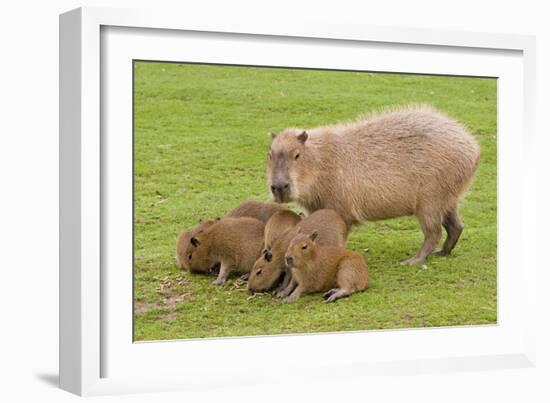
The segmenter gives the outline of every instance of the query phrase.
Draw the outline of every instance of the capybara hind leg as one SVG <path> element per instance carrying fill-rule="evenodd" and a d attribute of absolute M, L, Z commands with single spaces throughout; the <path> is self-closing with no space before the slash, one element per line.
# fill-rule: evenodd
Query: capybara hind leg
<path fill-rule="evenodd" d="M 463 222 L 458 214 L 457 208 L 456 207 L 447 213 L 445 217 L 443 222 L 443 226 L 447 232 L 447 236 L 443 246 L 437 253 L 442 256 L 444 256 L 448 254 L 452 251 L 459 239 L 463 230 L 464 226 Z"/>
<path fill-rule="evenodd" d="M 424 241 L 422 247 L 415 256 L 401 262 L 402 265 L 411 265 L 423 263 L 428 255 L 429 255 L 433 252 L 441 238 L 441 227 L 442 223 L 440 217 L 432 212 L 428 214 L 419 214 L 418 217 L 424 236 Z"/>
<path fill-rule="evenodd" d="M 339 290 L 338 288 L 335 288 L 331 289 L 323 294 L 323 298 L 326 299 L 331 295 Z"/>
<path fill-rule="evenodd" d="M 328 296 L 325 300 L 327 303 L 334 302 L 335 300 L 349 296 L 352 292 L 347 290 L 341 289 L 336 289 L 335 291 Z"/>

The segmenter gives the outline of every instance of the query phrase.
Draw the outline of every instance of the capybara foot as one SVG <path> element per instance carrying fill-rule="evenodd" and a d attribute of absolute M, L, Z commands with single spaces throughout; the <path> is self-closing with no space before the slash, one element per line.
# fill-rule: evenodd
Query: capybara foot
<path fill-rule="evenodd" d="M 212 283 L 211 284 L 220 286 L 224 284 L 226 280 L 218 278 L 216 280 L 212 281 Z"/>
<path fill-rule="evenodd" d="M 431 253 L 434 255 L 442 256 L 446 256 L 447 253 L 441 248 L 442 249 L 438 249 Z"/>
<path fill-rule="evenodd" d="M 339 290 L 340 289 L 335 288 L 333 289 L 332 289 L 328 291 L 323 294 L 323 298 L 326 299 L 331 296 L 331 295 Z"/>
<path fill-rule="evenodd" d="M 283 290 L 277 291 L 274 296 L 277 298 L 283 298 L 289 295 L 290 293 L 290 291 L 288 291 L 285 289 Z"/>
<path fill-rule="evenodd" d="M 410 258 L 402 261 L 399 263 L 402 265 L 414 265 L 422 263 L 425 261 L 425 258 L 415 256 L 415 257 Z"/>
<path fill-rule="evenodd" d="M 240 280 L 244 281 L 248 281 L 249 277 L 249 273 L 245 273 L 247 274 L 244 274 L 240 276 Z"/>
<path fill-rule="evenodd" d="M 328 291 L 331 292 L 325 299 L 327 303 L 330 303 L 336 301 L 337 299 L 346 297 L 350 295 L 350 292 L 340 289 L 335 289 Z M 325 295 L 327 294 L 329 293 L 325 293 Z"/>
<path fill-rule="evenodd" d="M 284 303 L 291 303 L 296 301 L 299 297 L 300 296 L 294 293 L 283 299 Z"/>

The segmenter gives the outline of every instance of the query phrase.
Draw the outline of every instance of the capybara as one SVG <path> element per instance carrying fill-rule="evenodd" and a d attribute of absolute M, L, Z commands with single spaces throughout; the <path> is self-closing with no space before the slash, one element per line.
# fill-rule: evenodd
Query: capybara
<path fill-rule="evenodd" d="M 249 217 L 257 219 L 263 222 L 264 224 L 268 222 L 272 215 L 279 211 L 283 211 L 287 209 L 279 204 L 270 202 L 266 203 L 253 200 L 249 200 L 241 203 L 226 214 L 227 217 Z"/>
<path fill-rule="evenodd" d="M 290 242 L 299 232 L 310 233 L 317 230 L 318 236 L 317 243 L 324 245 L 344 246 L 346 241 L 349 230 L 348 226 L 338 213 L 333 210 L 325 209 L 317 211 L 306 217 L 292 229 L 284 234 L 279 240 L 273 243 L 271 250 L 261 255 L 256 261 L 249 277 L 248 284 L 248 288 L 250 292 L 255 292 L 268 291 L 274 287 L 283 275 L 287 273 L 284 256 Z M 288 284 L 290 279 L 288 274 L 275 294 L 277 295 L 285 289 Z"/>
<path fill-rule="evenodd" d="M 364 290 L 368 287 L 368 269 L 363 257 L 357 253 L 338 246 L 319 246 L 315 240 L 318 234 L 314 232 L 310 234 L 298 234 L 291 242 L 285 256 L 285 260 L 292 273 L 292 281 L 296 285 L 291 294 L 285 298 L 285 302 L 292 302 L 299 298 L 303 293 L 312 293 L 326 291 L 323 296 L 328 303 L 340 298 L 348 296 L 353 293 Z"/>
<path fill-rule="evenodd" d="M 261 252 L 263 244 L 264 225 L 262 221 L 248 217 L 226 217 L 216 222 L 205 230 L 198 233 L 190 239 L 186 253 L 191 273 L 196 271 L 203 272 L 208 271 L 215 265 L 219 263 L 220 267 L 217 279 L 212 282 L 216 285 L 224 284 L 229 274 L 234 271 L 242 273 L 249 273 Z"/>
<path fill-rule="evenodd" d="M 181 269 L 189 271 L 189 267 L 188 256 L 185 254 L 190 243 L 190 239 L 200 232 L 208 228 L 216 222 L 219 218 L 214 219 L 216 220 L 206 220 L 200 219 L 198 225 L 194 228 L 190 230 L 185 230 L 180 233 L 177 239 L 176 244 L 176 266 Z"/>
<path fill-rule="evenodd" d="M 226 217 L 248 217 L 255 218 L 265 223 L 269 220 L 274 213 L 289 210 L 279 204 L 275 203 L 265 203 L 253 200 L 249 200 L 241 203 L 227 213 Z M 185 256 L 185 252 L 189 244 L 189 240 L 199 232 L 204 230 L 220 218 L 219 217 L 214 220 L 200 220 L 198 226 L 190 230 L 185 230 L 180 233 L 176 242 L 176 266 L 181 269 L 189 270 L 189 266 L 187 262 L 187 256 Z"/>
<path fill-rule="evenodd" d="M 411 106 L 400 109 L 389 110 L 381 114 L 362 118 L 357 121 L 309 129 L 288 128 L 279 134 L 273 134 L 267 165 L 268 186 L 276 202 L 294 201 L 309 212 L 324 208 L 335 209 L 349 224 L 416 214 L 424 235 L 423 245 L 415 256 L 402 262 L 406 264 L 421 263 L 435 249 L 441 237 L 441 225 L 446 229 L 447 237 L 439 254 L 446 255 L 455 247 L 463 229 L 463 223 L 458 213 L 458 201 L 468 187 L 475 173 L 480 153 L 478 143 L 462 124 L 429 106 Z"/>
<path fill-rule="evenodd" d="M 274 213 L 265 225 L 264 236 L 264 249 L 262 250 L 262 254 L 269 252 L 276 241 L 282 238 L 284 234 L 293 228 L 302 220 L 301 216 L 287 209 Z"/>

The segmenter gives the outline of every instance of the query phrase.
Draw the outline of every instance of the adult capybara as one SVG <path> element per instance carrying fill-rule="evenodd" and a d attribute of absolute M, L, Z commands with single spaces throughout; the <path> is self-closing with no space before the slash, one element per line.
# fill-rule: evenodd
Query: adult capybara
<path fill-rule="evenodd" d="M 241 203 L 227 213 L 225 217 L 248 217 L 255 218 L 265 223 L 269 220 L 274 213 L 281 211 L 286 211 L 289 210 L 279 204 L 273 203 L 265 203 L 253 200 L 249 200 Z M 220 218 L 219 217 L 213 220 L 206 220 L 200 219 L 198 225 L 194 228 L 190 230 L 183 230 L 179 235 L 176 241 L 176 266 L 181 269 L 189 270 L 189 268 L 185 254 L 189 244 L 189 240 L 199 232 L 204 230 Z"/>
<path fill-rule="evenodd" d="M 441 237 L 441 225 L 446 229 L 447 237 L 439 255 L 447 255 L 456 244 L 463 229 L 463 223 L 458 213 L 459 198 L 468 187 L 475 173 L 480 151 L 476 139 L 459 123 L 429 106 L 411 106 L 401 109 L 388 111 L 376 116 L 362 118 L 354 122 L 320 127 L 307 130 L 290 128 L 273 137 L 268 158 L 267 170 L 269 188 L 277 202 L 295 201 L 309 212 L 324 208 L 334 209 L 350 224 L 366 221 L 411 215 L 417 216 L 424 234 L 424 244 L 415 256 L 402 262 L 406 264 L 421 263 L 435 249 Z"/>
<path fill-rule="evenodd" d="M 264 234 L 264 247 L 261 254 L 268 252 L 272 249 L 273 244 L 283 237 L 285 233 L 293 228 L 302 220 L 301 216 L 287 209 L 276 212 L 271 217 L 265 225 Z"/>
<path fill-rule="evenodd" d="M 344 246 L 346 241 L 349 230 L 348 226 L 338 213 L 333 210 L 323 209 L 315 212 L 302 220 L 292 229 L 284 234 L 280 239 L 273 243 L 271 250 L 261 255 L 256 261 L 250 274 L 248 281 L 248 288 L 250 292 L 256 292 L 267 291 L 273 288 L 285 273 L 287 273 L 284 257 L 286 251 L 291 240 L 300 232 L 310 233 L 316 231 L 318 235 L 317 243 L 324 245 L 333 245 Z M 290 272 L 276 292 L 277 297 L 285 289 L 290 281 Z"/>
<path fill-rule="evenodd" d="M 327 291 L 323 296 L 327 302 L 332 302 L 339 298 L 346 297 L 353 293 L 364 290 L 368 287 L 368 270 L 363 258 L 360 254 L 337 246 L 319 246 L 315 240 L 318 234 L 314 232 L 310 234 L 298 234 L 291 242 L 285 256 L 286 263 L 291 268 L 292 276 L 292 281 L 296 285 L 291 294 L 285 298 L 285 302 L 292 302 L 299 298 L 303 293 L 311 293 Z"/>
<path fill-rule="evenodd" d="M 219 285 L 224 284 L 229 274 L 234 271 L 248 273 L 252 268 L 261 251 L 263 245 L 264 225 L 262 221 L 248 217 L 226 217 L 216 222 L 208 228 L 191 237 L 188 247 L 185 253 L 191 272 L 197 271 L 202 272 L 208 271 L 217 264 L 220 264 L 219 274 L 212 284 Z"/>

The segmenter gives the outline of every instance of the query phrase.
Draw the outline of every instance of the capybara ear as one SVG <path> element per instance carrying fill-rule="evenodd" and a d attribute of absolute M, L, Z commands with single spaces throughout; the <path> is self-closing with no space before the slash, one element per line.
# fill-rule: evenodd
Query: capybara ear
<path fill-rule="evenodd" d="M 277 137 L 277 133 L 274 132 L 272 131 L 269 133 L 272 139 L 275 139 Z"/>
<path fill-rule="evenodd" d="M 305 143 L 308 137 L 308 135 L 306 131 L 303 131 L 302 133 L 297 136 L 297 138 L 301 143 Z"/>
<path fill-rule="evenodd" d="M 199 246 L 200 245 L 200 241 L 195 237 L 192 237 L 190 240 L 191 244 L 195 247 Z"/>
<path fill-rule="evenodd" d="M 267 251 L 266 251 L 264 255 L 265 260 L 269 262 L 271 262 L 272 258 L 272 256 L 271 252 Z"/>
<path fill-rule="evenodd" d="M 301 211 L 301 213 L 300 211 L 298 215 L 302 218 L 305 218 L 306 217 L 305 213 Z"/>
<path fill-rule="evenodd" d="M 312 232 L 309 236 L 310 240 L 313 241 L 317 238 L 318 234 L 318 233 L 319 232 L 316 231 Z"/>
<path fill-rule="evenodd" d="M 198 224 L 202 224 L 204 221 L 205 220 L 201 217 L 198 222 Z"/>

